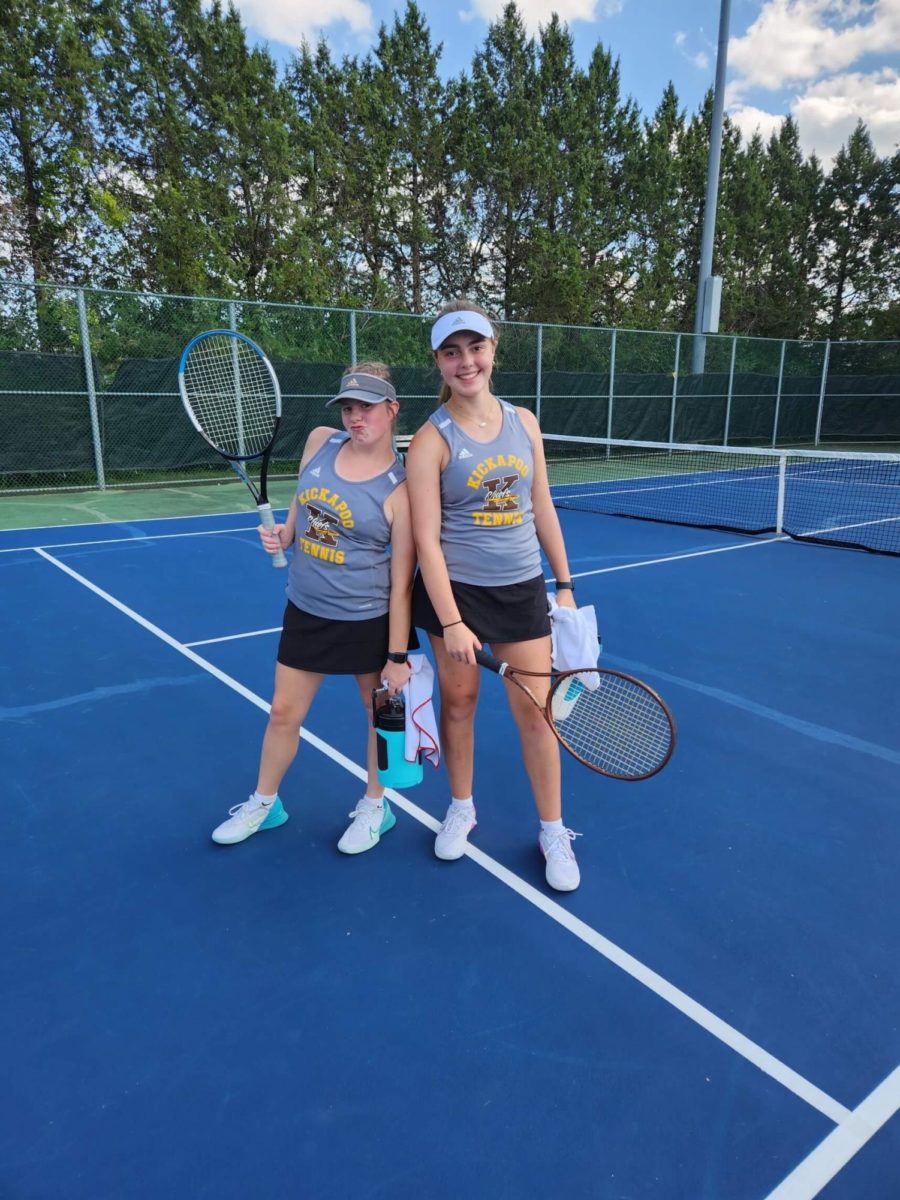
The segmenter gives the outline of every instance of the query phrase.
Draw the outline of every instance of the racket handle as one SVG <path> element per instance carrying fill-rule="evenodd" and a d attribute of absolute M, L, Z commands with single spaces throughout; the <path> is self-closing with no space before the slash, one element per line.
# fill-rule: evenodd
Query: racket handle
<path fill-rule="evenodd" d="M 261 522 L 264 528 L 269 531 L 273 531 L 275 524 L 272 507 L 270 503 L 260 503 L 258 507 Z M 287 566 L 287 559 L 283 551 L 280 548 L 272 558 L 272 565 L 277 568 L 282 568 Z"/>
<path fill-rule="evenodd" d="M 477 664 L 502 675 L 507 665 L 507 664 L 485 651 L 476 649 L 474 652 Z"/>

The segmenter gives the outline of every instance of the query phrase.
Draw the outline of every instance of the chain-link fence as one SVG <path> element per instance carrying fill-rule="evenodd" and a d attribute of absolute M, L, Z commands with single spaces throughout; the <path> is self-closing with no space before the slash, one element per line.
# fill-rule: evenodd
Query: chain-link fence
<path fill-rule="evenodd" d="M 0 492 L 141 485 L 228 477 L 228 470 L 193 432 L 179 401 L 176 372 L 181 350 L 194 334 L 210 328 L 236 328 L 260 343 L 274 363 L 282 387 L 284 420 L 272 474 L 292 474 L 310 428 L 336 418 L 322 408 L 349 363 L 373 359 L 389 362 L 402 404 L 397 433 L 411 434 L 434 408 L 439 382 L 428 353 L 428 320 L 413 315 L 50 286 L 4 283 L 0 285 Z M 900 447 L 900 343 L 816 343 L 705 335 L 704 372 L 691 372 L 694 335 L 503 322 L 493 387 L 503 397 L 534 409 L 547 433 L 722 445 Z"/>

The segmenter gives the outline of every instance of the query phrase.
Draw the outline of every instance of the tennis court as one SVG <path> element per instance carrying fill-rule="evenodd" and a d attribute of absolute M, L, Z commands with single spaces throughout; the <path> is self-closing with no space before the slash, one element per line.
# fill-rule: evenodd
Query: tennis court
<path fill-rule="evenodd" d="M 434 859 L 431 840 L 447 802 L 443 771 L 393 801 L 399 823 L 373 852 L 347 859 L 334 848 L 362 786 L 362 714 L 352 681 L 326 680 L 282 793 L 289 823 L 236 847 L 215 847 L 208 833 L 252 787 L 270 688 L 285 579 L 263 557 L 240 484 L 223 512 L 148 519 L 131 498 L 116 522 L 35 524 L 2 518 L 3 757 L 9 789 L 3 854 L 7 1116 L 0 1135 L 0 1195 L 15 1200 L 286 1197 L 651 1200 L 895 1200 L 900 1193 L 900 909 L 898 558 L 790 539 L 785 529 L 752 537 L 657 520 L 628 520 L 564 506 L 561 514 L 580 603 L 597 606 L 607 665 L 643 677 L 671 704 L 680 739 L 669 767 L 642 784 L 606 782 L 570 761 L 564 765 L 565 816 L 578 838 L 582 888 L 563 898 L 546 890 L 531 801 L 500 682 L 485 673 L 476 754 L 478 823 L 466 858 L 452 865 Z"/>

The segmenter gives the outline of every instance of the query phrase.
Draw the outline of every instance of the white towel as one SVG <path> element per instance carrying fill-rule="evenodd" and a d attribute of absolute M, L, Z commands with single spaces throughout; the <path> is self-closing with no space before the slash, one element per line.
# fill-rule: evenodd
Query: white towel
<path fill-rule="evenodd" d="M 551 622 L 552 654 L 552 665 L 554 670 L 563 671 L 596 666 L 600 652 L 600 646 L 596 614 L 593 605 L 575 609 L 559 606 L 554 594 L 548 593 Z M 599 677 L 595 674 L 585 674 L 582 678 L 583 685 L 591 692 L 599 686 Z"/>
<path fill-rule="evenodd" d="M 432 702 L 434 672 L 429 660 L 424 654 L 410 654 L 409 661 L 411 668 L 410 679 L 402 690 L 406 710 L 405 721 L 405 757 L 408 762 L 414 762 L 420 754 L 435 768 L 439 766 L 441 753 L 437 724 Z"/>

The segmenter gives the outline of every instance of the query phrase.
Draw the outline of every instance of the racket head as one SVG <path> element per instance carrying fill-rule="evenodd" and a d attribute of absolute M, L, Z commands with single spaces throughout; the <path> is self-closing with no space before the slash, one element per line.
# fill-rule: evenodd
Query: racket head
<path fill-rule="evenodd" d="M 671 758 L 677 737 L 674 719 L 667 705 L 652 688 L 631 676 L 614 670 L 596 668 L 591 670 L 567 671 L 556 675 L 546 702 L 545 715 L 556 736 L 565 749 L 586 766 L 607 777 L 625 781 L 637 781 L 649 778 L 661 771 Z"/>
<path fill-rule="evenodd" d="M 203 332 L 192 339 L 182 352 L 178 372 L 179 391 L 187 414 L 196 430 L 219 453 L 231 461 L 240 462 L 262 457 L 272 447 L 281 417 L 281 394 L 275 371 L 265 354 L 255 342 L 236 331 L 219 329 Z"/>

